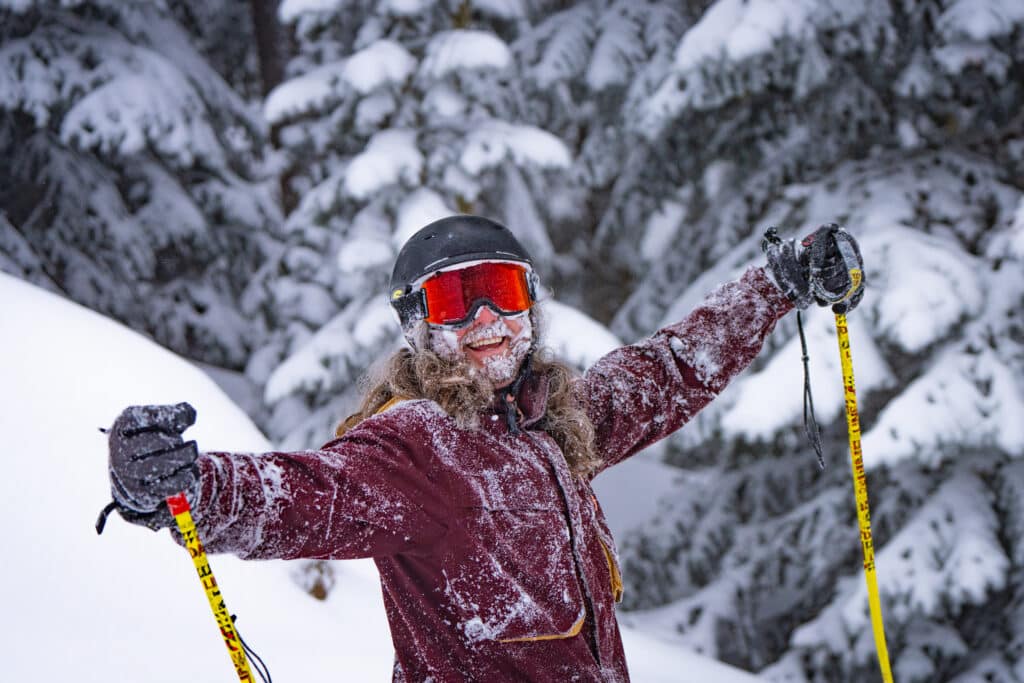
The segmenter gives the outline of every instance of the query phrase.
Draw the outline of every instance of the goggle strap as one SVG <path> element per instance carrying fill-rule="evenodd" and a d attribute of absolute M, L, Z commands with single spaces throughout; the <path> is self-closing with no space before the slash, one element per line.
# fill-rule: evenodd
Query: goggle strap
<path fill-rule="evenodd" d="M 426 318 L 428 314 L 427 303 L 425 292 L 421 288 L 417 288 L 410 292 L 400 297 L 391 299 L 391 303 L 394 309 L 398 313 L 399 318 L 403 325 L 408 325 L 416 321 L 421 320 Z"/>

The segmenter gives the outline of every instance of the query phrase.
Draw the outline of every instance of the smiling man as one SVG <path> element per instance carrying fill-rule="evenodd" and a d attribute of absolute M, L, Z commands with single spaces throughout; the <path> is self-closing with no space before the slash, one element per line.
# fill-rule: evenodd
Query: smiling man
<path fill-rule="evenodd" d="M 408 240 L 397 258 L 391 281 L 391 304 L 398 314 L 407 339 L 414 348 L 421 347 L 416 338 L 416 327 L 422 321 L 428 324 L 430 349 L 453 363 L 463 360 L 482 372 L 498 389 L 512 382 L 533 345 L 533 326 L 529 312 L 536 298 L 537 280 L 528 254 L 509 231 L 495 222 L 476 216 L 462 216 L 440 220 L 427 226 Z"/>
<path fill-rule="evenodd" d="M 233 552 L 244 558 L 375 558 L 395 648 L 395 682 L 621 682 L 629 680 L 614 608 L 623 591 L 615 545 L 590 483 L 594 476 L 683 426 L 755 357 L 777 320 L 797 304 L 855 306 L 863 293 L 858 252 L 839 253 L 833 225 L 822 228 L 802 243 L 767 241 L 768 268 L 750 267 L 738 281 L 722 285 L 684 319 L 635 344 L 611 352 L 580 377 L 543 350 L 538 340 L 538 281 L 528 254 L 505 227 L 481 216 L 452 216 L 426 226 L 406 243 L 396 260 L 389 297 L 408 343 L 372 373 L 360 410 L 338 428 L 337 437 L 317 450 L 286 453 L 201 453 L 180 435 L 196 418 L 188 404 L 126 408 L 110 430 L 110 467 L 114 499 L 125 519 L 154 528 L 172 525 L 163 497 L 185 490 L 208 552 Z"/>

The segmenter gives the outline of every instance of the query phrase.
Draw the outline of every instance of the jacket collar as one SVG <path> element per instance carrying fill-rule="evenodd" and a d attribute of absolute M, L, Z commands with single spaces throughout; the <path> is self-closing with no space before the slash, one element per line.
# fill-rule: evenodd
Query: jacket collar
<path fill-rule="evenodd" d="M 517 400 L 522 416 L 520 425 L 525 428 L 532 426 L 544 417 L 549 391 L 550 379 L 546 374 L 531 373 L 520 389 Z"/>
<path fill-rule="evenodd" d="M 518 415 L 516 423 L 519 428 L 528 428 L 540 421 L 545 414 L 550 382 L 549 378 L 545 375 L 529 372 L 520 384 L 518 391 L 514 396 L 515 404 L 514 409 Z M 507 413 L 507 397 L 511 387 L 507 387 L 496 391 L 493 408 L 501 416 Z"/>

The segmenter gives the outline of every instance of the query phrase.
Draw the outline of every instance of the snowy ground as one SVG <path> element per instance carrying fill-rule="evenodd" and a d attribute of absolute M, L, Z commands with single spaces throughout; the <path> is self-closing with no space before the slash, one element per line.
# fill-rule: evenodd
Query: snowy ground
<path fill-rule="evenodd" d="M 0 353 L 4 391 L 0 403 L 4 474 L 0 481 L 4 510 L 0 528 L 8 549 L 0 574 L 0 647 L 4 681 L 193 681 L 233 681 L 233 674 L 188 557 L 165 534 L 129 526 L 113 515 L 102 537 L 92 529 L 99 509 L 108 501 L 105 438 L 100 432 L 126 404 L 189 401 L 198 409 L 199 421 L 187 434 L 207 449 L 262 450 L 269 445 L 244 414 L 199 370 L 120 325 L 44 291 L 0 273 L 0 301 L 4 302 Z M 239 615 L 239 629 L 269 665 L 276 682 L 323 680 L 390 681 L 392 651 L 375 572 L 369 561 L 339 563 L 342 573 L 326 604 L 307 596 L 290 578 L 287 562 L 243 562 L 228 556 L 214 556 L 211 562 L 231 611 Z M 625 629 L 624 638 L 633 678 L 637 683 L 737 682 L 757 680 L 752 676 L 659 641 L 656 637 Z M 642 491 L 651 462 L 623 470 L 621 487 L 605 477 L 606 490 Z M 619 496 L 611 507 L 623 526 L 628 523 L 628 508 Z"/>

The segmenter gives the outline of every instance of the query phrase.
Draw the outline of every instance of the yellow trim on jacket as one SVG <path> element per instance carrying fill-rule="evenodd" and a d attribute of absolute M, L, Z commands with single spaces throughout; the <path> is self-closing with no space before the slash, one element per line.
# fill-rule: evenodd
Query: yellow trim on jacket
<path fill-rule="evenodd" d="M 579 634 L 585 621 L 586 614 L 585 609 L 579 618 L 567 632 L 563 633 L 538 635 L 507 639 L 498 639 L 502 643 L 527 642 L 543 641 L 570 638 Z"/>

